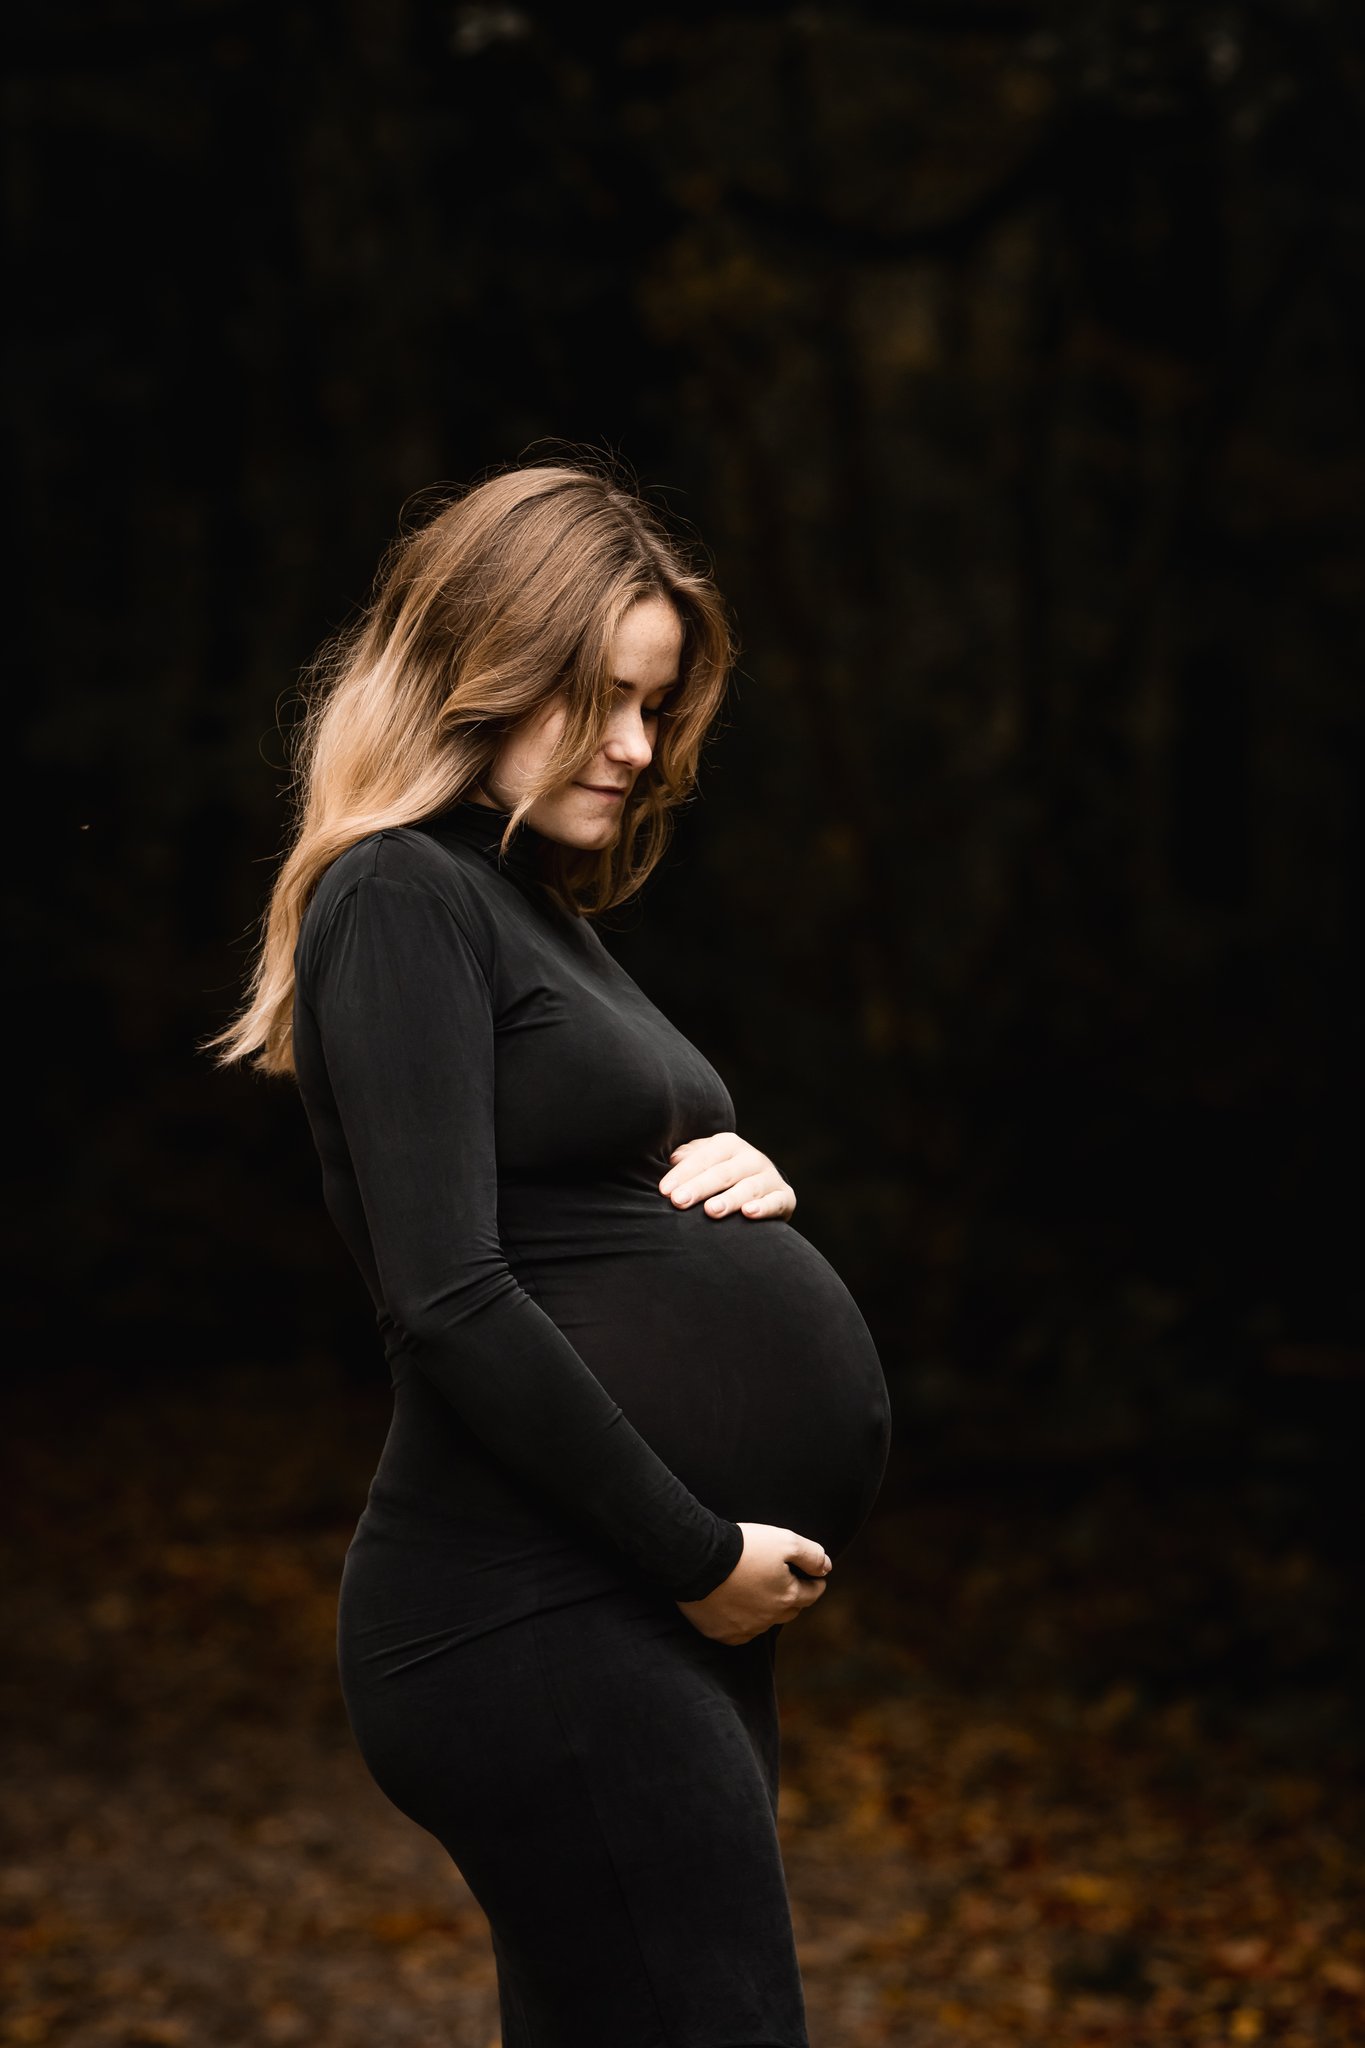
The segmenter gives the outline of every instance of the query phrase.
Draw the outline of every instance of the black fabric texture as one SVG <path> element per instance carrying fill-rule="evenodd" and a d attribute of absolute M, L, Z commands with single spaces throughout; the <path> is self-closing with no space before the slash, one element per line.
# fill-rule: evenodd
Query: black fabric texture
<path fill-rule="evenodd" d="M 742 1551 L 741 1519 L 787 1526 L 838 1556 L 867 1517 L 882 1480 L 891 1433 L 888 1393 L 871 1335 L 839 1275 L 789 1220 L 680 1210 L 657 1187 L 681 1142 L 736 1127 L 736 1108 L 720 1075 L 614 960 L 590 921 L 558 907 L 542 884 L 549 842 L 526 826 L 501 858 L 505 812 L 463 801 L 419 825 L 368 834 L 330 864 L 309 903 L 296 949 L 295 1048 L 300 1093 L 322 1166 L 323 1197 L 372 1297 L 394 1393 L 389 1429 L 347 1559 L 338 1620 L 338 1659 L 351 1726 L 372 1773 L 402 1808 L 446 1844 L 490 1916 L 509 2042 L 653 2041 L 634 1998 L 659 1994 L 663 1970 L 701 1967 L 667 1932 L 670 1912 L 684 1942 L 699 1858 L 722 1897 L 763 1899 L 770 1934 L 746 1991 L 723 1960 L 697 1990 L 695 2023 L 656 2037 L 677 2044 L 804 2042 L 771 1821 L 753 1800 L 754 1771 L 775 1800 L 777 1741 L 772 1666 L 777 1629 L 741 1648 L 703 1638 L 674 1603 L 702 1597 L 729 1576 Z M 613 1820 L 583 1893 L 573 1941 L 536 1951 L 525 1904 L 540 1896 L 538 1858 L 576 1868 L 569 1790 L 495 1842 L 495 1813 L 521 1809 L 517 1786 L 564 1772 L 567 1742 L 583 1798 Z M 617 1732 L 634 1772 L 673 1789 L 677 1833 L 634 1845 L 657 1879 L 641 1891 L 608 1735 L 627 1672 L 650 1712 Z M 598 2031 L 575 2032 L 579 1977 L 600 1935 Z M 752 1821 L 738 1830 L 718 1825 L 727 1795 Z M 752 2032 L 725 2032 L 726 2015 L 753 2008 Z"/>
<path fill-rule="evenodd" d="M 389 1800 L 442 1843 L 491 1923 L 504 2048 L 808 2048 L 803 1993 L 776 1825 L 781 1734 L 773 1679 L 777 1627 L 739 1647 L 704 1638 L 665 1594 L 639 1588 L 599 1594 L 486 1634 L 440 1659 L 398 1671 L 368 1632 L 423 1567 L 414 1557 L 405 1574 L 369 1557 L 363 1535 L 347 1561 L 342 1590 L 341 1674 L 366 1764 Z"/>

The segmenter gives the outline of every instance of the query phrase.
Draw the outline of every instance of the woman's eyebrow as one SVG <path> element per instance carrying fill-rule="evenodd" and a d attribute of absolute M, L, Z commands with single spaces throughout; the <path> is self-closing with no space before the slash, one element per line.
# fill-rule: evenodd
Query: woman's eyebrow
<path fill-rule="evenodd" d="M 670 693 L 679 687 L 681 678 L 676 676 L 667 683 L 649 685 L 618 677 L 612 679 L 619 686 L 634 689 L 640 689 L 646 694 L 651 694 L 656 690 L 661 690 L 666 693 Z"/>

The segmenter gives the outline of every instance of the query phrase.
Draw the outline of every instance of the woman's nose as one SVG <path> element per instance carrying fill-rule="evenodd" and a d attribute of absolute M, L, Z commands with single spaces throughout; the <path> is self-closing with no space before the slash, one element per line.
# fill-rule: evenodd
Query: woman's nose
<path fill-rule="evenodd" d="M 653 742 L 638 715 L 632 719 L 619 723 L 608 739 L 606 750 L 610 759 L 641 769 L 649 765 L 653 752 Z"/>

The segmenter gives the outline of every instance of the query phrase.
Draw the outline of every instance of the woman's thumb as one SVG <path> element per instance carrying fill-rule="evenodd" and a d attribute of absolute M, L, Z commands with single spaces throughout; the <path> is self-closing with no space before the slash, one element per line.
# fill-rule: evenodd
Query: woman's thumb
<path fill-rule="evenodd" d="M 832 1568 L 832 1563 L 822 1545 L 812 1539 L 799 1538 L 796 1555 L 788 1559 L 800 1567 L 809 1577 L 824 1577 Z"/>

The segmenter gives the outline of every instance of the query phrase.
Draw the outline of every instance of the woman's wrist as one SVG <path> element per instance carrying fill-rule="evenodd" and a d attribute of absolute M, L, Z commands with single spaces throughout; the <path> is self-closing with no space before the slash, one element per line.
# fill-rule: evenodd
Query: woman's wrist
<path fill-rule="evenodd" d="M 675 1601 L 692 1602 L 705 1598 L 728 1578 L 739 1561 L 744 1547 L 743 1532 L 737 1523 L 721 1516 L 716 1516 L 716 1544 L 706 1563 L 683 1586 L 674 1586 L 670 1590 Z"/>

